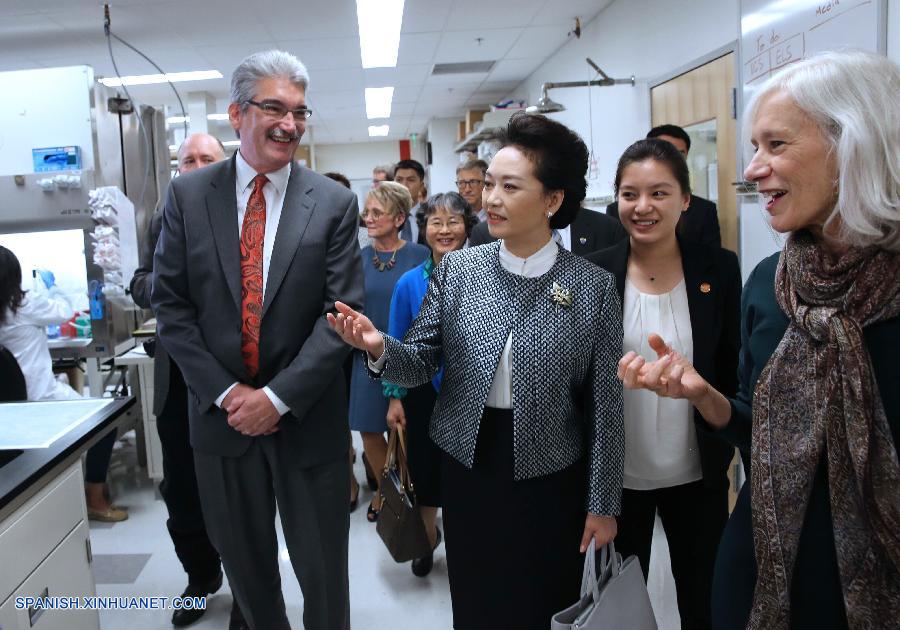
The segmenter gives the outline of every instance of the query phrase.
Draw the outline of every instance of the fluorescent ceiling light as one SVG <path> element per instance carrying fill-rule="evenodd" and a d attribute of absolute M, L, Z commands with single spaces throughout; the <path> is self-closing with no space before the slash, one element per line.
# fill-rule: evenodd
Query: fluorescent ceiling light
<path fill-rule="evenodd" d="M 226 147 L 235 147 L 240 146 L 240 140 L 233 140 L 231 141 L 225 141 L 221 144 Z"/>
<path fill-rule="evenodd" d="M 176 144 L 170 144 L 169 147 L 170 152 L 176 152 L 178 149 L 178 145 Z"/>
<path fill-rule="evenodd" d="M 190 116 L 173 116 L 166 118 L 166 124 L 171 125 L 182 124 L 186 122 L 190 123 Z M 229 116 L 227 113 L 217 114 L 208 114 L 206 118 L 210 121 L 225 121 L 229 120 Z"/>
<path fill-rule="evenodd" d="M 404 4 L 404 0 L 356 0 L 362 68 L 393 67 L 397 66 L 397 60 Z"/>
<path fill-rule="evenodd" d="M 381 125 L 379 126 L 368 126 L 368 132 L 370 137 L 387 136 L 389 132 L 389 125 Z"/>
<path fill-rule="evenodd" d="M 390 118 L 392 101 L 394 87 L 384 87 L 382 88 L 365 88 L 366 113 L 368 119 L 383 118 Z"/>
<path fill-rule="evenodd" d="M 109 87 L 119 87 L 123 85 L 127 86 L 156 84 L 170 82 L 174 83 L 188 81 L 195 81 L 224 78 L 220 72 L 213 70 L 198 71 L 158 74 L 125 76 L 120 79 L 117 77 L 109 77 L 98 79 L 101 83 Z"/>

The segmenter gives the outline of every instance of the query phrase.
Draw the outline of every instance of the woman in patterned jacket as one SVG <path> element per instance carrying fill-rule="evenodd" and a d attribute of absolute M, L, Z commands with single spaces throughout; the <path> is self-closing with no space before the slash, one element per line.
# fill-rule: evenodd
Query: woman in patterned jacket
<path fill-rule="evenodd" d="M 578 600 L 582 555 L 592 537 L 599 546 L 614 538 L 621 499 L 624 440 L 621 384 L 616 379 L 616 363 L 623 344 L 619 302 L 612 275 L 558 246 L 552 230 L 571 224 L 585 196 L 588 153 L 583 141 L 566 127 L 540 115 L 514 114 L 488 171 L 483 198 L 492 235 L 501 241 L 447 254 L 434 271 L 419 314 L 402 342 L 378 331 L 366 317 L 337 302 L 338 316 L 328 315 L 329 322 L 348 343 L 368 352 L 370 370 L 390 381 L 410 388 L 430 381 L 444 358 L 444 380 L 430 423 L 430 436 L 442 452 L 442 490 L 448 566 L 455 629 L 499 628 L 546 629 L 553 613 Z"/>

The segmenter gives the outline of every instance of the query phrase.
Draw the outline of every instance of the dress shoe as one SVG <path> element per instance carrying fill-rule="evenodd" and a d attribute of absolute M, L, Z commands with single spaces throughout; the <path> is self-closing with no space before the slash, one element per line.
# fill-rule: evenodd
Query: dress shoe
<path fill-rule="evenodd" d="M 424 556 L 412 560 L 411 565 L 412 573 L 418 577 L 424 577 L 429 574 L 433 567 L 433 556 L 434 550 L 442 543 L 442 534 L 440 529 L 436 527 L 436 541 L 434 547 L 430 553 Z"/>
<path fill-rule="evenodd" d="M 105 522 L 109 522 L 113 523 L 127 520 L 129 516 L 126 510 L 111 505 L 107 508 L 101 510 L 88 507 L 87 510 L 88 519 L 92 521 Z"/>
<path fill-rule="evenodd" d="M 251 630 L 249 625 L 243 616 L 242 612 L 236 600 L 233 600 L 230 616 L 228 630 Z"/>
<path fill-rule="evenodd" d="M 194 597 L 205 597 L 217 591 L 221 588 L 223 581 L 223 574 L 220 570 L 217 575 L 211 579 L 207 581 L 195 583 L 189 583 L 182 594 L 181 598 Z M 205 614 L 206 609 L 183 609 L 174 611 L 171 622 L 174 627 L 182 627 L 187 626 L 197 621 Z"/>

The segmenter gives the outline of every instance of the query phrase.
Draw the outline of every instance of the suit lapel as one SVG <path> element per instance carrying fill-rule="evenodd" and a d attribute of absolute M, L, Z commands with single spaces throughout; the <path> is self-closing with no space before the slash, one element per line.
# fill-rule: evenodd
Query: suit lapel
<path fill-rule="evenodd" d="M 702 255 L 708 248 L 692 246 L 679 239 L 682 255 L 682 261 L 692 330 L 694 362 L 710 357 L 713 349 L 711 343 L 715 336 L 718 295 L 723 289 L 717 282 L 717 278 L 711 269 L 712 259 L 708 259 Z"/>
<path fill-rule="evenodd" d="M 214 240 L 228 288 L 240 313 L 241 296 L 240 277 L 240 238 L 237 217 L 237 202 L 235 190 L 235 158 L 233 157 L 228 163 L 222 166 L 218 175 L 212 180 L 210 189 L 206 198 L 207 210 Z"/>
<path fill-rule="evenodd" d="M 571 248 L 572 253 L 582 256 L 584 256 L 596 250 L 595 243 L 595 231 L 592 229 L 589 221 L 585 219 L 585 213 L 594 211 L 582 208 L 578 213 L 570 228 Z"/>
<path fill-rule="evenodd" d="M 302 167 L 295 163 L 292 166 L 271 257 L 265 292 L 262 317 L 264 317 L 276 294 L 299 247 L 315 206 L 315 201 L 307 194 L 312 188 L 305 183 L 306 178 Z"/>

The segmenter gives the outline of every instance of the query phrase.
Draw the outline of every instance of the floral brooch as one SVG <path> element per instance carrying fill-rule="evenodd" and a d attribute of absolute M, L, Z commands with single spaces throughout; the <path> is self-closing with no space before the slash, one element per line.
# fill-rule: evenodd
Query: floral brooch
<path fill-rule="evenodd" d="M 563 307 L 568 308 L 572 306 L 572 302 L 573 300 L 571 291 L 564 288 L 556 282 L 553 282 L 550 293 L 550 299 L 555 303 Z"/>

